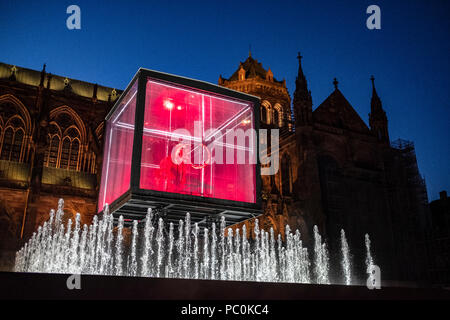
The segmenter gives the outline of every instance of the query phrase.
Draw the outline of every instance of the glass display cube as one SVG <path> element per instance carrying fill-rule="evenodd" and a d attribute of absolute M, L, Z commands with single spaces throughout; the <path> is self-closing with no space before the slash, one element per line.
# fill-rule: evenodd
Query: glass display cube
<path fill-rule="evenodd" d="M 261 188 L 260 167 L 258 161 L 259 98 L 205 82 L 144 69 L 140 69 L 106 118 L 102 176 L 97 211 L 102 212 L 105 203 L 109 204 L 114 215 L 123 215 L 126 221 L 143 218 L 148 207 L 153 207 L 175 223 L 189 211 L 194 222 L 204 223 L 225 214 L 229 223 L 236 223 L 261 212 Z"/>

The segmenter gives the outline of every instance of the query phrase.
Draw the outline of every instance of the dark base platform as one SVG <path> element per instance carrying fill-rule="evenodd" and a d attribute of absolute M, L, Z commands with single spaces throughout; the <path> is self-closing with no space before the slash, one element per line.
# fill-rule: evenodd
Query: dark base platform
<path fill-rule="evenodd" d="M 363 286 L 317 285 L 274 283 L 266 283 L 222 281 L 126 277 L 81 275 L 81 290 L 69 290 L 65 284 L 69 275 L 59 274 L 43 274 L 0 272 L 0 299 L 140 299 L 163 300 L 316 300 L 350 300 L 354 299 L 367 300 L 443 299 L 450 300 L 450 291 L 442 289 L 408 288 L 383 287 L 378 290 L 370 290 Z"/>
<path fill-rule="evenodd" d="M 209 227 L 211 222 L 219 223 L 222 215 L 226 218 L 226 225 L 229 226 L 260 215 L 263 211 L 255 205 L 249 204 L 230 204 L 230 201 L 217 199 L 212 200 L 208 198 L 199 198 L 194 196 L 163 192 L 151 191 L 147 191 L 148 194 L 133 193 L 129 192 L 125 194 L 111 204 L 110 209 L 114 217 L 116 222 L 121 214 L 123 216 L 125 226 L 130 226 L 133 220 L 137 220 L 142 223 L 146 216 L 148 208 L 153 208 L 154 212 L 164 219 L 166 223 L 171 222 L 178 226 L 179 219 L 184 220 L 187 212 L 190 213 L 192 224 L 198 223 L 199 227 Z"/>

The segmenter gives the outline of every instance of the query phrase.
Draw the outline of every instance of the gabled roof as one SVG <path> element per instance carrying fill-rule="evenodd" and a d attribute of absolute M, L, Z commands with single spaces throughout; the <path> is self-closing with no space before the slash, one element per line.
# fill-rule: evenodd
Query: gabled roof
<path fill-rule="evenodd" d="M 225 80 L 231 81 L 235 81 L 239 80 L 239 71 L 242 65 L 246 73 L 245 74 L 245 78 L 248 79 L 259 77 L 263 79 L 266 79 L 266 75 L 268 71 L 263 68 L 262 64 L 255 59 L 254 60 L 250 54 L 249 56 L 244 62 L 240 62 L 239 66 L 229 79 Z M 282 83 L 282 81 L 277 81 L 274 77 L 273 79 L 274 82 Z"/>
<path fill-rule="evenodd" d="M 320 104 L 318 108 L 313 111 L 313 116 L 314 122 L 320 123 L 334 127 L 346 129 L 362 133 L 371 133 L 368 127 L 360 117 L 344 96 L 339 89 L 336 88 L 325 101 Z"/>

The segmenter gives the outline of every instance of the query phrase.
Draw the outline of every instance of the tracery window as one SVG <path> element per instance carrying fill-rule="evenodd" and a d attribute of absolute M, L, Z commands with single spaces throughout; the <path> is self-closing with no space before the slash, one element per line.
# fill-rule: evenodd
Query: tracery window
<path fill-rule="evenodd" d="M 30 130 L 30 118 L 28 112 L 18 99 L 11 95 L 5 95 L 0 97 L 0 160 L 3 160 L 17 162 L 23 162 L 27 160 L 28 151 L 27 150 L 28 144 L 26 140 L 26 137 Z"/>
<path fill-rule="evenodd" d="M 62 134 L 60 128 L 56 122 L 51 122 L 49 125 L 49 132 L 47 136 L 47 145 L 48 147 L 45 154 L 45 165 L 48 167 L 54 167 L 54 168 L 58 167 L 59 149 Z"/>
<path fill-rule="evenodd" d="M 61 150 L 60 168 L 72 170 L 78 170 L 79 166 L 80 148 L 80 135 L 78 130 L 74 127 L 69 127 L 66 131 L 63 138 Z"/>
<path fill-rule="evenodd" d="M 85 169 L 89 172 L 89 168 L 83 168 L 82 142 L 84 139 L 84 127 L 81 120 L 75 112 L 68 107 L 64 106 L 52 111 L 51 116 L 51 121 L 49 124 L 47 139 L 47 147 L 45 155 L 45 165 L 48 167 L 60 168 L 62 169 L 80 171 Z"/>

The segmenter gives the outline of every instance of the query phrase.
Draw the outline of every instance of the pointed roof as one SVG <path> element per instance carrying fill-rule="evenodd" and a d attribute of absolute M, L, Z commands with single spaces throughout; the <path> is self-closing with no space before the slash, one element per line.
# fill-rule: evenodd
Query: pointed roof
<path fill-rule="evenodd" d="M 296 126 L 304 125 L 308 125 L 312 123 L 312 101 L 311 92 L 308 90 L 307 81 L 302 69 L 301 59 L 303 59 L 299 51 L 297 56 L 298 62 L 298 74 L 296 78 L 295 84 L 296 84 L 294 93 L 293 98 L 293 107 L 295 115 Z"/>
<path fill-rule="evenodd" d="M 372 95 L 374 95 L 378 96 L 376 91 L 374 81 L 375 79 L 373 75 L 371 75 L 370 79 L 372 83 L 372 87 L 373 91 L 372 90 Z"/>
<path fill-rule="evenodd" d="M 302 60 L 303 56 L 299 53 L 297 54 L 298 64 L 298 72 L 297 77 L 295 80 L 295 91 L 299 91 L 303 93 L 308 93 L 308 83 L 306 82 L 306 78 L 303 72 L 302 65 Z"/>
<path fill-rule="evenodd" d="M 371 107 L 371 112 L 378 112 L 383 111 L 382 107 L 382 103 L 380 97 L 379 97 L 375 88 L 374 80 L 375 80 L 374 76 L 372 75 L 370 79 L 372 83 L 372 88 Z"/>
<path fill-rule="evenodd" d="M 307 81 L 302 69 L 301 61 L 302 57 L 299 51 L 297 57 L 297 58 L 299 62 L 298 70 L 298 74 L 296 78 L 296 88 L 294 93 L 294 97 L 297 96 L 300 98 L 306 99 L 310 98 L 309 89 L 308 91 Z"/>
<path fill-rule="evenodd" d="M 234 72 L 230 78 L 225 80 L 231 81 L 235 81 L 239 80 L 239 71 L 242 67 L 245 71 L 245 79 L 250 79 L 260 77 L 260 78 L 265 80 L 268 70 L 265 70 L 260 62 L 259 62 L 251 56 L 251 52 L 249 52 L 249 56 L 248 57 L 244 62 L 240 62 L 238 69 Z M 274 82 L 283 83 L 283 81 L 279 81 L 274 78 L 273 79 Z"/>
<path fill-rule="evenodd" d="M 314 121 L 320 123 L 334 127 L 346 129 L 362 133 L 368 133 L 370 132 L 368 127 L 351 105 L 338 88 L 336 83 L 335 89 L 319 106 L 318 108 L 313 111 L 313 117 Z"/>
<path fill-rule="evenodd" d="M 376 91 L 374 82 L 375 78 L 374 79 L 373 74 L 370 79 L 372 82 L 372 89 L 371 106 L 369 116 L 369 123 L 370 127 L 380 140 L 384 141 L 389 143 L 388 122 L 386 113 L 383 109 L 381 100 Z"/>

